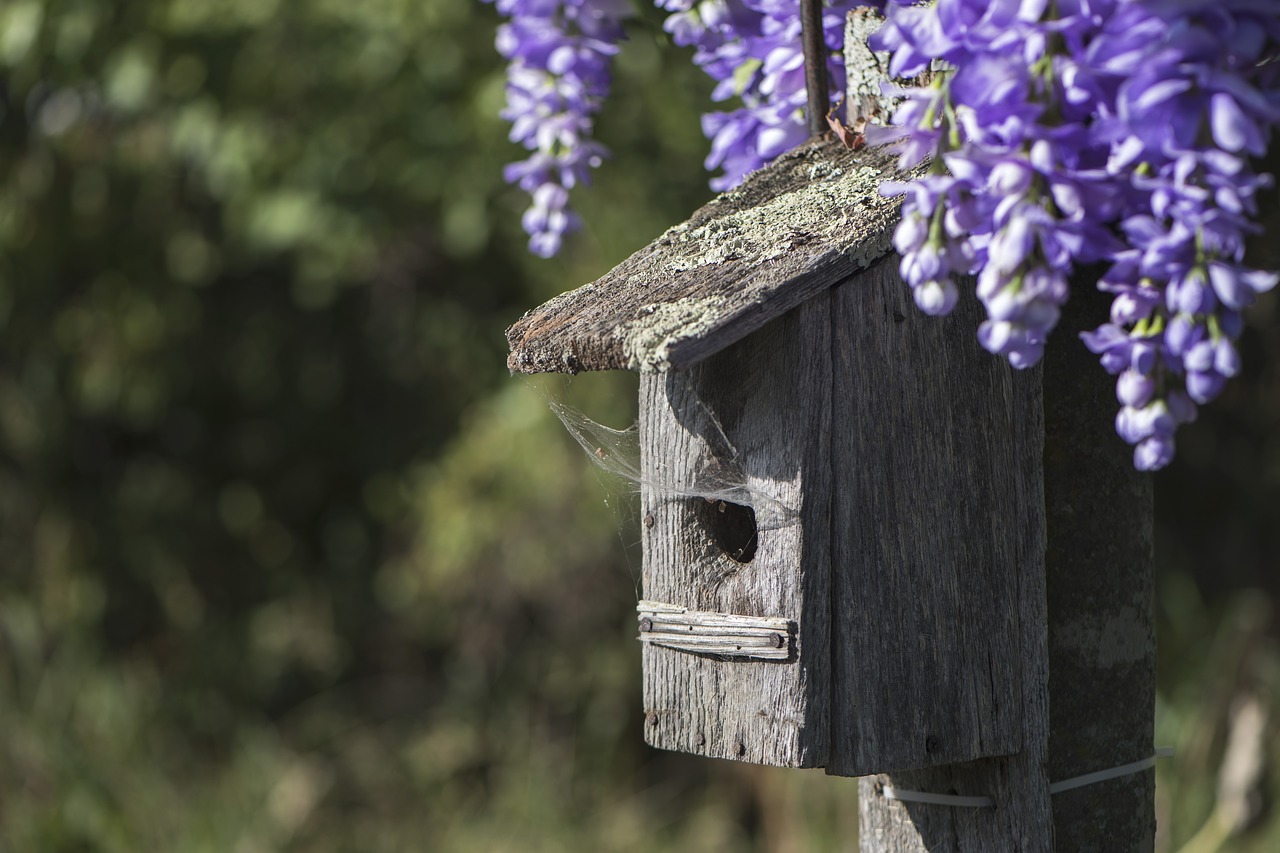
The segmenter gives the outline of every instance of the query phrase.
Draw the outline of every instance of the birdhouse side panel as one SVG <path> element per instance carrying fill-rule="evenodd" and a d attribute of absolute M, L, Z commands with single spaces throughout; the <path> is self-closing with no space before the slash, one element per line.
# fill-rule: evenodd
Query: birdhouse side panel
<path fill-rule="evenodd" d="M 1018 752 L 1024 742 L 1024 705 L 1045 701 L 1043 434 L 1039 370 L 1018 371 L 980 348 L 974 332 L 981 318 L 976 300 L 969 296 L 947 317 L 928 317 L 918 310 L 897 271 L 897 258 L 888 258 L 833 291 L 834 376 L 833 491 L 833 683 L 834 697 L 832 774 L 856 775 L 945 765 Z"/>
<path fill-rule="evenodd" d="M 829 562 L 830 315 L 828 294 L 821 294 L 741 341 L 688 370 L 641 376 L 642 535 L 644 599 L 640 612 L 647 742 L 659 748 L 778 766 L 814 767 L 825 764 L 828 750 Z"/>

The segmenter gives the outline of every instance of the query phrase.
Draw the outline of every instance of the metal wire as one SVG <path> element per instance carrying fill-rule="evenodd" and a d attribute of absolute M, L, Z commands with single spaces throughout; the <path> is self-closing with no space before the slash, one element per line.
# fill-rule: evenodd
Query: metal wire
<path fill-rule="evenodd" d="M 822 0 L 800 0 L 803 52 L 808 105 L 807 122 L 810 136 L 818 136 L 826 130 L 825 119 L 829 103 L 829 90 L 824 33 L 822 23 Z"/>

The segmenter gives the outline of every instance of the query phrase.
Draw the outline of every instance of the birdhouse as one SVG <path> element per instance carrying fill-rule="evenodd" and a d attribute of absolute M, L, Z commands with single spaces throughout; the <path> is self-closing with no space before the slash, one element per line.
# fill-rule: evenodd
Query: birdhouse
<path fill-rule="evenodd" d="M 656 747 L 715 757 L 854 775 L 932 767 L 1015 753 L 1022 749 L 1024 709 L 1045 681 L 1027 662 L 1043 661 L 1044 621 L 1043 423 L 1038 369 L 1018 372 L 980 348 L 974 336 L 981 308 L 971 299 L 946 318 L 925 317 L 914 305 L 890 244 L 901 201 L 879 194 L 881 180 L 905 178 L 895 170 L 895 152 L 816 140 L 790 153 L 711 202 L 598 280 L 531 310 L 509 330 L 510 368 L 522 373 L 626 369 L 639 372 L 643 585 L 636 626 L 643 651 L 645 738 Z"/>

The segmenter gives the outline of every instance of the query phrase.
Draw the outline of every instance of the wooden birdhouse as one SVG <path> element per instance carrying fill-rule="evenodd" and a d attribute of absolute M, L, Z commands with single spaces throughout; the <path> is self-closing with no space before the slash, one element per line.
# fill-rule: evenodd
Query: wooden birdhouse
<path fill-rule="evenodd" d="M 1044 683 L 1027 661 L 1043 661 L 1043 595 L 1042 426 L 1039 370 L 1017 372 L 982 350 L 974 339 L 980 306 L 963 302 L 949 318 L 926 317 L 914 305 L 890 245 L 901 202 L 878 193 L 881 180 L 895 177 L 894 152 L 816 141 L 801 147 L 717 198 L 601 278 L 528 313 L 508 331 L 511 370 L 523 373 L 627 369 L 640 372 L 643 597 L 637 617 L 644 665 L 645 738 L 654 746 L 702 755 L 856 775 L 959 763 L 1021 750 L 1023 703 Z"/>

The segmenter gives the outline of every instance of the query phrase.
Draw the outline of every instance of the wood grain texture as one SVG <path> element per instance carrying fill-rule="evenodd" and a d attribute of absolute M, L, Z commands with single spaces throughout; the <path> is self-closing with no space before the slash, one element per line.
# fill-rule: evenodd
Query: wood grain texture
<path fill-rule="evenodd" d="M 655 747 L 765 764 L 806 767 L 824 765 L 828 752 L 829 569 L 829 484 L 825 482 L 830 433 L 830 328 L 829 299 L 825 292 L 748 338 L 687 371 L 641 377 L 640 432 L 642 467 L 650 483 L 683 482 L 694 488 L 708 472 L 720 483 L 731 470 L 757 498 L 758 540 L 750 562 L 738 562 L 723 551 L 711 527 L 720 515 L 702 498 L 642 484 L 643 511 L 655 522 L 643 529 L 644 598 L 695 610 L 795 620 L 794 653 L 782 661 L 728 660 L 645 644 L 643 655 L 646 740 Z"/>
<path fill-rule="evenodd" d="M 1044 595 L 1024 578 L 1040 571 L 1044 524 L 1039 495 L 1040 404 L 1035 374 L 1015 376 L 1007 364 L 981 350 L 974 336 L 979 308 L 970 298 L 945 319 L 925 316 L 916 307 L 890 259 L 833 292 L 835 345 L 833 438 L 836 704 L 842 711 L 835 724 L 832 771 L 845 775 L 921 768 L 1016 752 L 1023 746 L 1023 660 L 1021 613 L 1024 593 Z"/>
<path fill-rule="evenodd" d="M 948 64 L 940 60 L 933 60 L 928 69 L 911 78 L 889 77 L 890 53 L 886 51 L 873 51 L 869 46 L 868 40 L 882 25 L 884 17 L 872 6 L 863 6 L 851 10 L 846 17 L 844 41 L 844 56 L 846 76 L 846 121 L 849 127 L 861 132 L 867 123 L 888 125 L 895 111 L 904 99 L 895 93 L 907 88 L 931 86 L 939 72 L 949 68 Z"/>
<path fill-rule="evenodd" d="M 1049 776 L 1055 781 L 1141 760 L 1153 754 L 1155 693 L 1153 500 L 1151 476 L 1133 469 L 1132 450 L 1114 434 L 1115 380 L 1098 366 L 1096 357 L 1077 340 L 1078 332 L 1107 321 L 1111 295 L 1097 292 L 1093 279 L 1082 275 L 1073 282 L 1072 296 L 1045 357 L 1045 481 L 1048 525 L 1047 580 L 1050 677 Z M 1054 795 L 1053 809 L 1058 851 L 1150 851 L 1155 846 L 1154 769 Z"/>
<path fill-rule="evenodd" d="M 846 776 L 893 771 L 864 781 L 860 788 L 863 851 L 976 850 L 1050 850 L 1048 782 L 1043 771 L 1048 721 L 1044 575 L 1045 524 L 1040 469 L 1043 430 L 1038 370 L 1019 372 L 981 350 L 974 336 L 980 307 L 966 299 L 949 318 L 930 318 L 919 312 L 888 258 L 862 277 L 834 290 L 833 482 L 834 586 L 832 757 L 827 772 Z M 885 800 L 876 786 L 890 783 L 902 789 L 992 797 L 997 809 L 962 809 Z"/>
<path fill-rule="evenodd" d="M 721 195 L 595 282 L 561 295 L 529 312 L 507 331 L 512 372 L 566 372 L 628 368 L 646 373 L 690 366 L 739 340 L 890 251 L 891 232 L 898 219 L 901 200 L 880 195 L 881 180 L 896 177 L 894 149 L 848 150 L 835 141 L 813 140 L 749 176 L 740 188 Z"/>
<path fill-rule="evenodd" d="M 1044 401 L 1045 604 L 1047 631 L 1049 702 L 1037 715 L 1047 721 L 1047 740 L 1033 762 L 1025 751 L 1014 757 L 865 779 L 860 786 L 863 850 L 875 852 L 941 850 L 992 852 L 1016 849 L 1049 849 L 1043 836 L 1011 845 L 1008 839 L 978 831 L 985 819 L 1021 814 L 1017 809 L 971 810 L 909 805 L 883 800 L 877 787 L 891 779 L 897 787 L 935 792 L 990 795 L 1024 778 L 1057 781 L 1141 760 L 1153 752 L 1155 648 L 1153 606 L 1152 506 L 1150 478 L 1132 469 L 1131 451 L 1112 433 L 1109 416 L 1115 407 L 1113 381 L 1075 338 L 1078 331 L 1091 328 L 1107 316 L 1108 300 L 1094 290 L 1092 278 L 1080 276 L 1060 323 L 1056 345 L 1047 351 L 1042 372 L 1049 392 Z M 1154 843 L 1154 772 L 1148 770 L 1054 794 L 1051 801 L 1052 849 L 1059 851 L 1151 851 Z M 982 776 L 995 772 L 999 786 Z"/>

